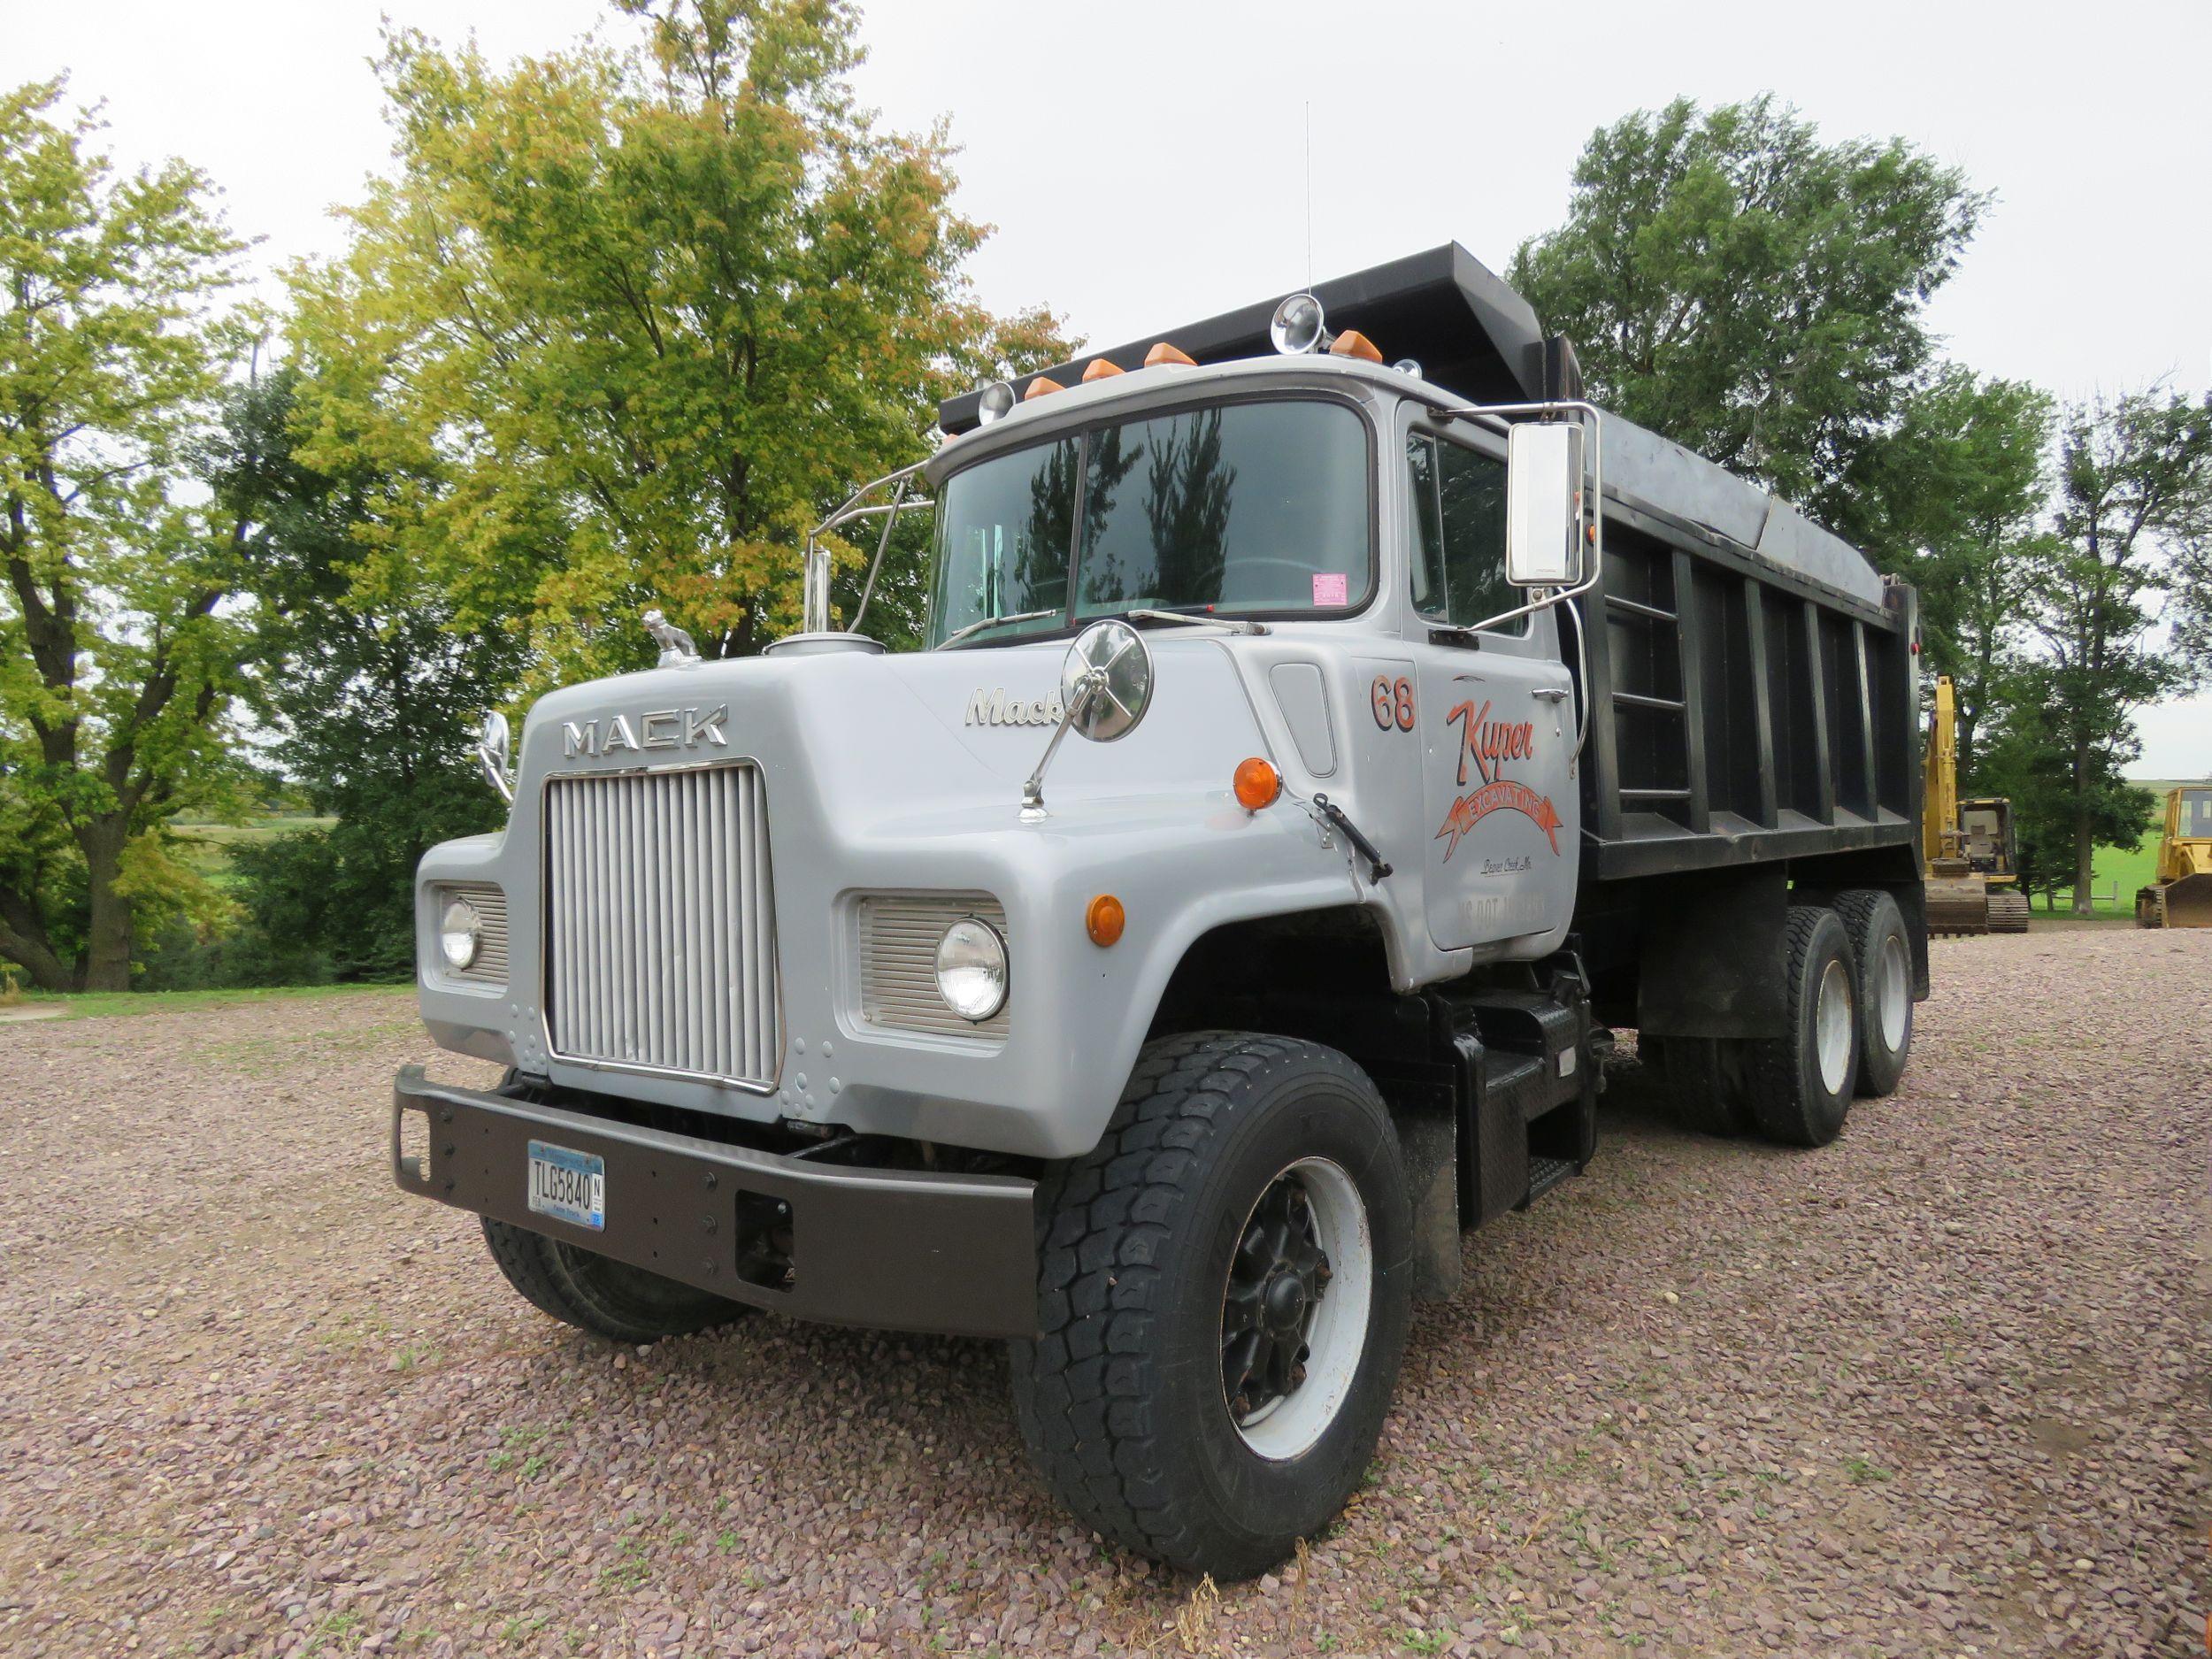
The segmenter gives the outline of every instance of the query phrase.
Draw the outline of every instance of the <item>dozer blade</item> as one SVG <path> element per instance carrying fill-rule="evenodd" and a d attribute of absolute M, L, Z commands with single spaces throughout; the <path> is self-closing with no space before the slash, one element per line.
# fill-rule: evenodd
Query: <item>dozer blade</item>
<path fill-rule="evenodd" d="M 1928 932 L 1934 935 L 1978 935 L 1989 933 L 1991 926 L 1991 901 L 1985 879 L 1978 875 L 1966 877 L 1932 876 L 1924 884 Z"/>
<path fill-rule="evenodd" d="M 1987 929 L 1993 933 L 2024 933 L 2029 931 L 2030 910 L 2027 897 L 2014 887 L 1990 890 L 1987 898 Z"/>
<path fill-rule="evenodd" d="M 2162 885 L 2158 890 L 2162 904 L 2164 926 L 2179 928 L 2212 927 L 2212 873 L 2197 873 Z"/>

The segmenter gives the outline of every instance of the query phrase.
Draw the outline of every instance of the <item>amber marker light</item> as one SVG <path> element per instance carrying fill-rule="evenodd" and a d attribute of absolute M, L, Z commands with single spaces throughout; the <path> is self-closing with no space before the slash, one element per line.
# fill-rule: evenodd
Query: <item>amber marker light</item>
<path fill-rule="evenodd" d="M 1195 359 L 1167 342 L 1160 342 L 1154 344 L 1148 352 L 1144 360 L 1144 367 L 1150 367 L 1169 365 L 1196 367 Z"/>
<path fill-rule="evenodd" d="M 1233 789 L 1237 799 L 1248 810 L 1256 812 L 1271 805 L 1279 797 L 1282 780 L 1278 771 L 1266 758 L 1248 757 L 1239 764 L 1233 776 Z"/>
<path fill-rule="evenodd" d="M 1120 374 L 1124 372 L 1120 367 L 1103 357 L 1093 361 L 1084 371 L 1080 380 L 1087 383 Z"/>
<path fill-rule="evenodd" d="M 1379 364 L 1384 361 L 1381 352 L 1366 336 L 1356 330 L 1348 330 L 1337 336 L 1329 348 L 1331 354 Z"/>
<path fill-rule="evenodd" d="M 1032 381 L 1023 394 L 1023 401 L 1029 401 L 1065 389 L 1060 383 L 1048 377 L 1040 375 Z"/>
<path fill-rule="evenodd" d="M 1126 920 L 1125 908 L 1117 896 L 1102 893 L 1094 897 L 1087 905 L 1085 918 L 1087 933 L 1093 942 L 1102 948 L 1112 946 L 1122 937 Z"/>

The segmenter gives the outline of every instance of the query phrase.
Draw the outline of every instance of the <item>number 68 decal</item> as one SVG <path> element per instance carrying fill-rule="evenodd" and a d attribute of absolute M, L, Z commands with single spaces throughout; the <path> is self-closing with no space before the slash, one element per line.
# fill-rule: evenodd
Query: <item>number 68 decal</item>
<path fill-rule="evenodd" d="M 1416 709 L 1413 687 L 1408 679 L 1401 677 L 1393 681 L 1389 677 L 1379 675 L 1374 679 L 1371 689 L 1371 710 L 1378 727 L 1386 732 L 1394 727 L 1401 732 L 1411 732 L 1416 723 Z"/>

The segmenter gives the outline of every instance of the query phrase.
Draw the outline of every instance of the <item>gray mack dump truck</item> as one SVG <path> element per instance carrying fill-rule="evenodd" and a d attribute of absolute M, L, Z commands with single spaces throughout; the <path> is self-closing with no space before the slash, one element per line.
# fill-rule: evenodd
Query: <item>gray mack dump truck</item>
<path fill-rule="evenodd" d="M 609 1339 L 643 1341 L 764 1309 L 823 1321 L 1007 1339 L 1019 1428 L 1048 1485 L 1089 1526 L 1131 1550 L 1222 1576 L 1256 1573 L 1328 1525 L 1364 1474 L 1391 1397 L 1414 1298 L 1454 1293 L 1466 1232 L 1528 1205 L 1593 1160 L 1604 1052 L 1623 1026 L 1691 1126 L 1816 1148 L 1900 1078 L 1928 971 L 1920 879 L 1916 596 L 1782 501 L 1583 401 L 1572 353 L 1512 290 L 1455 244 L 946 402 L 933 456 L 855 495 L 809 543 L 805 629 L 751 660 L 704 661 L 655 612 L 661 665 L 545 695 L 515 744 L 488 718 L 485 770 L 512 802 L 506 830 L 434 848 L 419 870 L 419 1005 L 437 1043 L 510 1068 L 495 1091 L 398 1078 L 391 1156 L 404 1190 L 477 1212 L 498 1267 L 541 1310 Z M 900 654 L 831 624 L 830 542 L 878 549 L 904 510 L 934 513 L 926 648 Z"/>

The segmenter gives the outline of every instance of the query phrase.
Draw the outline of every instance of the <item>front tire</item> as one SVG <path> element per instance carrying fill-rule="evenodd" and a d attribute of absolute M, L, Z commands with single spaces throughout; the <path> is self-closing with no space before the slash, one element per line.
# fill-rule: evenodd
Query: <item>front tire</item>
<path fill-rule="evenodd" d="M 541 1311 L 587 1332 L 619 1342 L 645 1343 L 720 1325 L 753 1310 L 746 1306 L 559 1240 L 488 1217 L 481 1218 L 483 1234 L 495 1262 L 513 1287 Z"/>
<path fill-rule="evenodd" d="M 1206 1032 L 1148 1044 L 1100 1146 L 1057 1171 L 1040 1192 L 1040 1340 L 1010 1345 L 1014 1400 L 1024 1440 L 1055 1494 L 1086 1524 L 1131 1551 L 1225 1580 L 1260 1573 L 1330 1524 L 1364 1476 L 1394 1390 L 1409 1320 L 1411 1283 L 1409 1202 L 1390 1115 L 1369 1079 L 1340 1053 L 1289 1038 Z"/>
<path fill-rule="evenodd" d="M 1746 1043 L 1746 1095 L 1761 1130 L 1775 1142 L 1807 1148 L 1827 1145 L 1841 1132 L 1853 1098 L 1858 1069 L 1855 973 L 1848 934 L 1838 913 L 1824 907 L 1793 904 L 1787 910 L 1778 955 L 1786 1002 L 1785 1035 Z"/>
<path fill-rule="evenodd" d="M 1853 889 L 1837 895 L 1834 909 L 1847 928 L 1856 968 L 1856 1005 L 1859 1030 L 1856 1094 L 1869 1098 L 1886 1097 L 1894 1091 L 1909 1063 L 1913 1020 L 1911 952 L 1901 912 L 1892 895 L 1879 889 Z"/>

